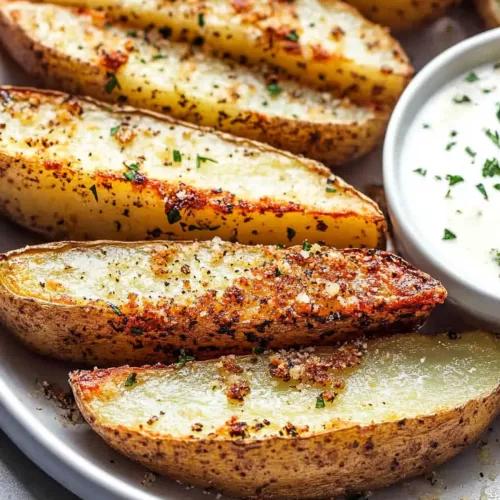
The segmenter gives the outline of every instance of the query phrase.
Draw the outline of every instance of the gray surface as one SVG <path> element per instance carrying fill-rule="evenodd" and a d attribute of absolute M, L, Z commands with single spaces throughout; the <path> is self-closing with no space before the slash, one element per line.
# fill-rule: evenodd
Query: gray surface
<path fill-rule="evenodd" d="M 56 482 L 30 461 L 12 442 L 4 433 L 0 431 L 0 500 L 78 500 L 78 498 Z"/>

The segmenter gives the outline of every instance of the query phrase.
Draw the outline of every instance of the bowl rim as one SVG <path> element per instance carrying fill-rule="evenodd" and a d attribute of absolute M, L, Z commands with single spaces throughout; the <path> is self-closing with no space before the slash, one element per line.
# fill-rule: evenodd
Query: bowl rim
<path fill-rule="evenodd" d="M 399 167 L 398 156 L 398 143 L 407 131 L 413 120 L 407 118 L 409 109 L 424 87 L 430 83 L 438 72 L 446 72 L 452 62 L 470 52 L 484 48 L 496 43 L 500 45 L 500 26 L 464 40 L 444 51 L 433 59 L 420 70 L 404 91 L 392 114 L 387 130 L 383 148 L 383 171 L 384 187 L 391 217 L 396 221 L 404 236 L 418 253 L 435 269 L 450 283 L 470 290 L 479 297 L 492 302 L 500 303 L 500 296 L 485 288 L 481 288 L 476 282 L 465 278 L 437 257 L 432 251 L 433 246 L 426 246 L 418 237 L 418 226 L 413 218 L 405 216 L 403 205 L 402 191 L 398 187 L 398 173 Z M 433 96 L 438 88 L 431 92 Z"/>

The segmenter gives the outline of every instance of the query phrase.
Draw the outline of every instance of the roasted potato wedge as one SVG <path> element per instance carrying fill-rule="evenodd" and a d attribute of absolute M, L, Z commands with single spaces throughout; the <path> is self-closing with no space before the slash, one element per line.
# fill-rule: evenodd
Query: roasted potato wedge
<path fill-rule="evenodd" d="M 15 221 L 50 238 L 139 240 L 155 238 L 170 239 L 210 239 L 215 236 L 244 243 L 297 244 L 308 238 L 311 242 L 321 241 L 339 248 L 351 246 L 383 247 L 385 238 L 385 219 L 376 204 L 333 175 L 323 165 L 276 150 L 268 146 L 210 131 L 158 115 L 125 107 L 112 107 L 84 98 L 74 98 L 62 93 L 18 88 L 0 87 L 0 209 Z"/>
<path fill-rule="evenodd" d="M 151 363 L 175 359 L 181 349 L 200 358 L 214 357 L 223 353 L 248 353 L 255 347 L 267 346 L 277 348 L 299 345 L 325 344 L 370 333 L 411 330 L 419 326 L 427 317 L 435 305 L 444 302 L 446 292 L 440 283 L 390 253 L 372 250 L 338 250 L 307 244 L 284 249 L 273 246 L 244 246 L 215 239 L 211 242 L 60 243 L 37 246 L 3 255 L 0 259 L 0 319 L 29 347 L 45 355 L 95 366 Z"/>
<path fill-rule="evenodd" d="M 460 0 L 419 0 L 415 1 L 405 0 L 345 0 L 350 4 L 357 8 L 361 13 L 374 22 L 390 27 L 393 31 L 399 31 L 413 29 L 424 23 L 435 19 L 443 15 L 452 4 L 456 4 Z"/>
<path fill-rule="evenodd" d="M 476 7 L 478 12 L 485 22 L 488 27 L 493 28 L 500 26 L 500 2 L 497 0 L 475 0 Z"/>
<path fill-rule="evenodd" d="M 279 0 L 258 0 L 246 1 L 224 0 L 195 0 L 166 2 L 162 0 L 57 0 L 53 3 L 102 10 L 114 20 L 126 20 L 135 25 L 144 28 L 156 27 L 165 30 L 171 40 L 205 42 L 221 54 L 229 54 L 253 63 L 264 61 L 277 66 L 308 84 L 330 89 L 367 101 L 374 100 L 395 102 L 411 77 L 413 70 L 406 55 L 398 42 L 389 35 L 385 29 L 366 20 L 354 9 L 339 0 L 296 0 L 290 3 Z M 412 6 L 404 9 L 417 12 L 417 8 Z"/>
<path fill-rule="evenodd" d="M 401 479 L 428 471 L 452 457 L 476 439 L 500 410 L 500 344 L 491 333 L 473 332 L 453 338 L 449 336 L 402 335 L 368 341 L 360 345 L 346 345 L 338 349 L 321 349 L 243 357 L 229 357 L 216 361 L 186 363 L 185 355 L 177 365 L 136 368 L 128 367 L 75 372 L 70 375 L 70 382 L 79 407 L 91 427 L 113 448 L 160 474 L 203 487 L 213 487 L 230 495 L 257 498 L 330 498 L 339 494 L 382 487 Z"/>
<path fill-rule="evenodd" d="M 218 58 L 184 43 L 174 43 L 163 39 L 162 30 L 137 31 L 121 26 L 108 26 L 102 14 L 47 4 L 33 4 L 26 2 L 4 3 L 0 10 L 0 38 L 13 56 L 28 72 L 39 76 L 46 86 L 110 101 L 127 102 L 132 105 L 165 113 L 196 124 L 210 126 L 326 162 L 330 166 L 344 163 L 371 151 L 382 139 L 388 119 L 388 108 L 372 105 L 356 105 L 346 99 L 336 99 L 332 94 L 318 91 L 284 77 L 280 77 L 272 70 L 247 67 Z"/>

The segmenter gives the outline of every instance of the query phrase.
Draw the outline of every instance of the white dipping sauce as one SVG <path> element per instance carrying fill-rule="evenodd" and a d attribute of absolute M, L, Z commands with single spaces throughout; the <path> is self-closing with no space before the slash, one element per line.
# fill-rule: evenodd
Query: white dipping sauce
<path fill-rule="evenodd" d="M 445 263 L 459 275 L 500 296 L 500 66 L 492 63 L 475 69 L 459 77 L 438 91 L 423 107 L 415 117 L 404 140 L 401 158 L 401 174 L 403 197 L 419 229 L 418 236 L 427 247 L 433 251 L 436 258 Z"/>

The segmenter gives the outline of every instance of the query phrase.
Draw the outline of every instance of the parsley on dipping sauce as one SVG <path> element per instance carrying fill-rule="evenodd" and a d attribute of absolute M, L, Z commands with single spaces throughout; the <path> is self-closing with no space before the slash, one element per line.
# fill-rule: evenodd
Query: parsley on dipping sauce
<path fill-rule="evenodd" d="M 496 146 L 500 148 L 500 136 L 498 132 L 498 131 L 493 132 L 489 129 L 488 128 L 485 132 L 486 136 L 491 139 L 491 140 Z"/>
<path fill-rule="evenodd" d="M 447 229 L 444 230 L 444 235 L 442 239 L 445 240 L 451 240 L 456 239 L 456 235 L 454 233 Z"/>
<path fill-rule="evenodd" d="M 471 72 L 466 76 L 465 81 L 466 81 L 470 83 L 474 82 L 479 80 L 479 78 L 475 72 Z"/>
<path fill-rule="evenodd" d="M 483 177 L 492 177 L 496 175 L 500 175 L 500 167 L 499 163 L 497 159 L 493 158 L 494 159 L 487 159 L 483 167 L 482 172 Z"/>
<path fill-rule="evenodd" d="M 464 182 L 464 178 L 458 175 L 454 175 L 448 174 L 445 179 L 449 181 L 449 185 L 452 186 L 458 183 L 463 182 Z"/>
<path fill-rule="evenodd" d="M 488 200 L 488 196 L 485 188 L 483 184 L 481 183 L 477 185 L 476 186 L 476 187 L 478 190 L 483 196 L 485 200 Z"/>
<path fill-rule="evenodd" d="M 472 102 L 470 98 L 466 95 L 465 95 L 458 97 L 458 96 L 453 98 L 453 102 L 459 104 L 468 103 Z"/>
<path fill-rule="evenodd" d="M 470 147 L 466 147 L 465 150 L 466 153 L 473 158 L 476 156 L 476 152 L 473 151 Z"/>
<path fill-rule="evenodd" d="M 413 171 L 413 172 L 417 173 L 423 176 L 426 176 L 427 172 L 427 170 L 420 168 L 418 168 Z"/>

